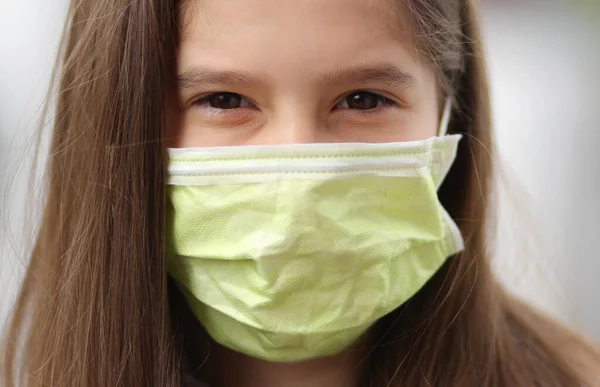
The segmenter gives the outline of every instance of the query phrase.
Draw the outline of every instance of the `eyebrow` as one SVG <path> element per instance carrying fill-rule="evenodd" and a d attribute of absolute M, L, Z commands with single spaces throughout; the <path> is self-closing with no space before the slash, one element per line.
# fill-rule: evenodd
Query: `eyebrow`
<path fill-rule="evenodd" d="M 409 73 L 400 69 L 396 66 L 390 63 L 379 63 L 374 65 L 360 66 L 330 73 L 324 76 L 324 82 L 340 86 L 349 86 L 355 84 L 378 83 L 389 87 L 405 89 L 414 86 L 416 81 L 415 77 Z"/>
<path fill-rule="evenodd" d="M 231 71 L 219 71 L 206 68 L 196 67 L 188 70 L 177 76 L 177 83 L 179 87 L 184 89 L 197 88 L 206 85 L 228 85 L 251 86 L 263 86 L 267 83 L 261 78 L 247 74 Z"/>
<path fill-rule="evenodd" d="M 358 84 L 375 83 L 384 85 L 388 87 L 399 88 L 404 89 L 413 86 L 416 82 L 415 77 L 409 73 L 402 70 L 390 63 L 379 63 L 373 65 L 359 66 L 332 72 L 325 74 L 320 81 L 321 84 L 330 84 L 338 86 L 348 86 Z M 265 86 L 268 83 L 263 78 L 240 72 L 230 71 L 220 71 L 207 68 L 195 67 L 185 71 L 177 77 L 177 82 L 179 87 L 185 89 L 193 89 L 208 85 L 233 85 L 247 87 Z"/>

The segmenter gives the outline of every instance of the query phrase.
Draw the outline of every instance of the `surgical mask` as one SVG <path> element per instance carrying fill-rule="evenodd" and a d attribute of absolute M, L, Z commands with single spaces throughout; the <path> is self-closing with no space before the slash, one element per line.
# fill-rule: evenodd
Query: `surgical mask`
<path fill-rule="evenodd" d="M 438 200 L 437 191 L 455 158 L 460 135 L 444 136 L 450 110 L 447 104 L 439 136 L 420 141 L 375 144 L 353 143 L 170 149 L 168 192 L 170 202 L 167 267 L 196 317 L 215 341 L 235 351 L 269 361 L 287 362 L 334 355 L 350 347 L 380 318 L 402 305 L 423 287 L 449 257 L 464 249 L 460 231 Z"/>

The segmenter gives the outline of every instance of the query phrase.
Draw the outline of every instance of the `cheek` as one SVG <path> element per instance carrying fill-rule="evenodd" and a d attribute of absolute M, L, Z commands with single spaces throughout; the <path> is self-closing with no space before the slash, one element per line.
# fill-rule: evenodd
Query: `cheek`
<path fill-rule="evenodd" d="M 220 144 L 224 141 L 219 140 L 219 132 L 203 130 L 191 120 L 188 114 L 181 113 L 176 121 L 177 125 L 170 125 L 171 135 L 170 147 L 180 148 L 193 147 L 219 146 L 228 144 Z"/>
<path fill-rule="evenodd" d="M 400 142 L 411 141 L 419 139 L 422 131 L 419 127 L 418 120 L 414 117 L 414 113 L 407 110 L 392 108 L 389 112 L 383 113 L 384 117 L 375 119 L 369 118 L 343 117 L 332 117 L 329 121 L 327 127 L 333 137 L 339 142 L 383 143 L 388 142 Z"/>
<path fill-rule="evenodd" d="M 411 114 L 407 114 L 408 120 L 405 125 L 410 128 L 411 140 L 421 140 L 438 135 L 439 130 L 442 106 L 440 106 L 439 88 L 433 69 L 424 69 L 425 73 L 422 79 L 422 85 L 416 98 L 417 102 L 412 110 Z"/>
<path fill-rule="evenodd" d="M 439 127 L 439 119 L 437 98 L 433 98 L 435 99 L 425 104 L 419 106 L 419 110 L 411 114 L 407 114 L 406 122 L 404 124 L 406 131 L 406 141 L 412 141 L 423 140 L 437 135 Z"/>

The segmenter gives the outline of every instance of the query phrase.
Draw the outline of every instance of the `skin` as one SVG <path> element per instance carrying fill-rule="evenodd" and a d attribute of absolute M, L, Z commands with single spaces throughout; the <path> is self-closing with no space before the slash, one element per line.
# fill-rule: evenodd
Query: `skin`
<path fill-rule="evenodd" d="M 188 147 L 345 142 L 390 142 L 419 140 L 435 136 L 439 122 L 438 86 L 432 68 L 414 57 L 414 51 L 398 34 L 392 32 L 389 6 L 385 0 L 304 0 L 292 1 L 270 0 L 196 0 L 189 3 L 184 12 L 178 64 L 180 114 L 173 126 L 171 147 Z M 354 376 L 363 354 L 352 349 L 333 357 L 296 363 L 268 363 L 215 345 L 210 369 L 222 370 L 209 377 L 215 385 L 226 387 L 275 386 L 351 386 L 359 383 Z"/>

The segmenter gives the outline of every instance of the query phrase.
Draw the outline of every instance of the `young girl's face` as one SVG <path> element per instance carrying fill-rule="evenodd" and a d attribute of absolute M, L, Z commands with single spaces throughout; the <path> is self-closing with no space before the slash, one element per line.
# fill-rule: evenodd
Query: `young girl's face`
<path fill-rule="evenodd" d="M 394 20 L 387 0 L 211 0 L 193 1 L 186 7 L 182 22 L 183 31 L 178 60 L 178 83 L 182 112 L 180 123 L 174 131 L 175 147 L 190 147 L 328 142 L 386 142 L 420 140 L 436 135 L 439 118 L 438 90 L 434 71 L 428 64 L 416 58 L 414 50 L 392 27 Z"/>

